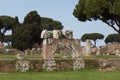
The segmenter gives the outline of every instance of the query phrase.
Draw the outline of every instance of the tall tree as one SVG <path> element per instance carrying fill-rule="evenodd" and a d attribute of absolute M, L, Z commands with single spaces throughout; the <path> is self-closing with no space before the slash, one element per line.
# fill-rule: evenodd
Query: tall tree
<path fill-rule="evenodd" d="M 102 21 L 111 27 L 118 33 L 120 34 L 120 8 L 119 10 L 120 6 L 120 0 L 79 0 L 79 1 L 74 10 L 73 15 L 79 20 L 84 22 L 88 20 L 90 21 L 95 20 L 100 20 Z"/>
<path fill-rule="evenodd" d="M 87 39 L 93 40 L 94 41 L 94 45 L 96 48 L 96 41 L 99 39 L 103 39 L 104 37 L 104 35 L 99 33 L 93 33 L 89 34 L 84 34 L 81 38 L 81 39 L 84 43 Z"/>
<path fill-rule="evenodd" d="M 14 29 L 13 38 L 12 46 L 15 48 L 22 50 L 29 48 L 32 48 L 32 37 L 31 36 L 32 32 L 31 27 L 34 27 L 32 25 L 28 24 L 24 25 L 26 24 L 23 25 L 22 23 L 21 25 L 17 25 Z"/>
<path fill-rule="evenodd" d="M 32 31 L 31 35 L 32 39 L 32 45 L 36 43 L 39 43 L 40 41 L 40 35 L 42 31 L 41 21 L 41 17 L 40 16 L 37 12 L 38 11 L 32 11 L 30 12 L 25 16 L 24 21 L 23 23 L 26 24 L 31 24 L 32 25 L 30 29 L 30 31 Z M 33 27 L 32 28 L 32 26 L 33 26 Z"/>
<path fill-rule="evenodd" d="M 41 25 L 41 18 L 39 14 L 38 15 L 37 11 L 32 11 L 30 12 L 25 16 L 24 21 L 22 24 L 17 24 L 15 28 L 14 27 L 13 39 L 14 37 L 13 42 L 13 47 L 14 47 L 21 50 L 29 48 L 32 48 L 34 44 L 38 43 L 38 45 L 41 41 L 40 36 L 42 30 Z M 16 20 L 17 22 L 17 19 Z"/>
<path fill-rule="evenodd" d="M 41 20 L 41 24 L 43 28 L 48 30 L 59 29 L 59 30 L 63 29 L 62 23 L 58 21 L 56 21 L 50 18 L 42 17 Z"/>
<path fill-rule="evenodd" d="M 39 14 L 38 15 L 37 11 L 32 11 L 28 13 L 25 17 L 23 23 L 25 24 L 29 24 L 27 23 L 31 24 L 36 23 L 39 25 L 41 25 L 41 18 Z"/>
<path fill-rule="evenodd" d="M 9 16 L 0 16 L 0 41 L 3 41 L 6 31 L 11 30 L 15 23 L 15 18 L 13 18 Z"/>
<path fill-rule="evenodd" d="M 120 35 L 118 34 L 110 34 L 106 37 L 105 42 L 106 44 L 111 43 L 120 43 Z"/>

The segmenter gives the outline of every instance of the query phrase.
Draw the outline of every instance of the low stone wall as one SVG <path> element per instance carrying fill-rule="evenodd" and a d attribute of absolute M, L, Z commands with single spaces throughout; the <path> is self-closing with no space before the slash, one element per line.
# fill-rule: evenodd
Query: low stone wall
<path fill-rule="evenodd" d="M 16 64 L 15 60 L 11 59 L 0 59 L 0 73 L 2 70 L 2 72 L 15 71 L 15 62 Z"/>
<path fill-rule="evenodd" d="M 92 59 L 94 58 L 88 59 L 84 59 L 79 58 L 75 59 L 48 59 L 50 60 L 46 59 L 47 60 L 39 59 L 32 59 L 22 61 L 24 62 L 28 62 L 26 63 L 21 65 L 21 62 L 19 65 L 18 60 L 8 59 L 0 59 L 0 71 L 3 72 L 20 71 L 16 69 L 16 63 L 18 64 L 17 68 L 23 71 L 21 72 L 32 71 L 46 71 L 61 70 L 78 70 L 83 68 L 87 69 L 96 68 L 94 69 L 107 70 L 116 69 L 120 69 L 120 59 L 115 59 L 117 58 L 113 59 L 114 58 L 108 59 Z M 26 69 L 21 69 L 24 68 Z"/>

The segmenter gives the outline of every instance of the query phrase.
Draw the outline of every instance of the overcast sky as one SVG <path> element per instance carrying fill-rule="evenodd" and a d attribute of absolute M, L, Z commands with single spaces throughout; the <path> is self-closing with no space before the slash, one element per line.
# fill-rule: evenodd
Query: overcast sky
<path fill-rule="evenodd" d="M 73 30 L 74 38 L 80 39 L 83 34 L 88 33 L 92 33 L 97 32 L 105 35 L 106 37 L 109 34 L 115 33 L 115 31 L 107 25 L 106 24 L 101 22 L 102 21 L 96 21 L 88 22 L 90 21 L 85 22 L 81 22 L 76 19 L 73 15 L 73 11 L 75 7 L 75 6 L 78 2 L 80 0 L 0 0 L 0 16 L 5 15 L 7 15 L 13 17 L 17 16 L 19 17 L 19 21 L 22 22 L 27 13 L 29 13 L 31 11 L 36 10 L 42 18 L 43 17 L 48 17 L 53 19 L 56 20 L 60 21 L 63 25 L 64 26 L 64 30 Z M 104 45 L 104 43 L 101 39 L 99 42 L 98 40 L 98 45 Z M 83 43 L 82 43 L 83 45 L 85 44 Z"/>

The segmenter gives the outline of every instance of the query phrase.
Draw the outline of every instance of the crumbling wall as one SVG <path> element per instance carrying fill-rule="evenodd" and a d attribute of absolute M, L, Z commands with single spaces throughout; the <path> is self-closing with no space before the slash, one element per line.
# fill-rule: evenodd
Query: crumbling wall
<path fill-rule="evenodd" d="M 111 44 L 113 43 L 107 45 L 108 49 L 108 53 L 112 54 L 116 54 L 116 50 L 119 50 L 120 52 L 120 44 L 116 43 Z"/>
<path fill-rule="evenodd" d="M 77 59 L 52 59 L 52 63 L 50 59 L 49 60 L 45 59 L 47 60 L 39 59 L 34 59 L 26 60 L 24 61 L 28 61 L 30 62 L 29 65 L 29 70 L 27 71 L 45 71 L 60 70 L 58 71 L 65 70 L 74 70 L 85 69 L 83 68 L 88 69 L 94 69 L 92 68 L 102 70 L 107 70 L 120 69 L 120 59 L 115 58 L 107 59 L 99 59 L 95 58 L 97 59 L 93 58 L 87 59 L 75 58 Z M 0 71 L 3 72 L 11 72 L 16 71 L 16 66 L 15 68 L 16 60 L 10 59 L 11 60 L 6 59 L 2 59 L 1 61 L 0 59 Z M 43 62 L 48 61 L 45 63 Z"/>
<path fill-rule="evenodd" d="M 82 45 L 81 47 L 80 43 L 76 43 L 76 40 L 74 39 L 53 39 L 53 43 L 51 43 L 57 45 L 57 48 L 56 53 L 58 53 L 62 55 L 65 55 L 63 54 L 67 55 L 67 54 L 71 55 L 72 53 L 72 49 L 69 48 L 70 45 L 74 48 L 76 52 L 80 55 L 82 54 Z M 54 47 L 54 49 L 55 49 L 55 48 Z"/>
<path fill-rule="evenodd" d="M 0 59 L 0 71 L 5 72 L 11 71 L 15 71 L 15 60 L 11 59 Z"/>

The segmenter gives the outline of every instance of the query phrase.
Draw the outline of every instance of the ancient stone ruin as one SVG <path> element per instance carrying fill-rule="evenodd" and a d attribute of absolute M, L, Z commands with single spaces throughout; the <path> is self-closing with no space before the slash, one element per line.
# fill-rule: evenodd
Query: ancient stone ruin
<path fill-rule="evenodd" d="M 85 54 L 86 56 L 90 56 L 92 52 L 91 45 L 91 41 L 90 40 L 86 40 L 86 44 L 85 49 L 86 53 Z"/>
<path fill-rule="evenodd" d="M 73 65 L 73 70 L 77 70 L 82 69 L 85 67 L 85 63 L 83 59 L 79 58 L 78 58 L 74 60 Z"/>
<path fill-rule="evenodd" d="M 92 59 L 83 59 L 79 57 L 82 55 L 86 56 L 97 55 L 115 55 L 120 56 L 120 44 L 116 43 L 110 44 L 103 46 L 96 47 L 92 47 L 92 44 L 90 40 L 87 40 L 86 42 L 86 46 L 81 46 L 80 41 L 80 39 L 75 39 L 74 40 L 72 31 L 68 30 L 64 31 L 58 30 L 53 30 L 53 32 L 50 32 L 46 30 L 43 30 L 41 34 L 41 39 L 42 37 L 43 41 L 42 45 L 40 45 L 41 47 L 37 49 L 37 48 L 28 49 L 23 52 L 21 51 L 15 51 L 16 57 L 17 57 L 16 62 L 15 64 L 14 62 L 14 66 L 12 69 L 17 70 L 15 71 L 25 72 L 29 70 L 38 71 L 36 70 L 45 71 L 62 70 L 77 70 L 91 66 L 91 63 L 94 68 L 98 68 L 100 70 L 105 70 L 120 69 L 120 59 L 96 59 L 98 60 Z M 26 55 L 33 55 L 34 53 L 38 53 L 42 55 L 42 59 L 38 60 L 31 60 L 33 59 L 25 60 L 24 57 Z M 2 66 L 0 66 L 0 70 L 4 69 L 5 70 L 6 65 Z M 3 60 L 1 60 L 1 64 L 3 64 Z M 15 61 L 10 60 L 12 61 L 10 63 Z M 8 65 L 7 67 L 9 68 Z M 15 66 L 15 69 L 14 68 Z"/>
<path fill-rule="evenodd" d="M 82 48 L 79 42 L 81 41 L 79 40 L 73 39 L 72 35 L 72 31 L 67 30 L 66 32 L 65 30 L 63 34 L 62 31 L 58 30 L 53 30 L 53 38 L 50 38 L 49 34 L 50 36 L 50 34 L 47 30 L 43 30 L 41 34 L 41 38 L 43 39 L 42 50 L 42 54 L 44 59 L 49 58 L 53 58 L 55 54 L 56 55 L 57 54 L 65 56 L 68 54 L 72 56 L 73 58 L 78 57 L 81 55 Z M 60 38 L 62 34 L 63 35 L 67 38 Z"/>
<path fill-rule="evenodd" d="M 46 31 L 48 30 L 43 30 L 41 34 L 41 38 L 43 39 L 42 50 L 42 54 L 44 61 L 43 65 L 43 69 L 47 71 L 52 71 L 57 68 L 55 67 L 56 65 L 54 58 L 55 55 L 62 55 L 64 59 L 65 58 L 69 57 L 66 55 L 71 55 L 72 58 L 77 58 L 81 55 L 82 47 L 80 45 L 80 40 L 73 39 L 73 36 L 72 31 L 66 30 L 68 31 L 63 31 L 63 32 L 60 30 L 53 30 L 52 35 L 53 33 L 53 38 L 50 37 L 50 32 Z M 74 69 L 79 69 L 81 68 L 81 64 L 82 64 L 80 60 L 78 60 L 80 59 L 76 60 L 74 65 Z M 64 36 L 64 38 L 61 38 L 61 36 Z"/>
<path fill-rule="evenodd" d="M 15 66 L 16 68 L 16 72 L 17 71 L 25 72 L 29 70 L 29 63 L 31 62 L 27 61 L 24 61 L 24 54 L 21 52 L 19 52 L 16 57 L 17 57 L 18 61 L 17 59 Z"/>
<path fill-rule="evenodd" d="M 56 64 L 54 58 L 52 59 L 53 58 L 49 59 L 45 59 L 43 65 L 42 69 L 45 71 L 51 71 L 56 70 Z"/>
<path fill-rule="evenodd" d="M 115 55 L 120 56 L 120 44 L 118 43 L 110 43 L 110 44 L 103 46 L 97 48 L 96 51 L 96 55 Z"/>

